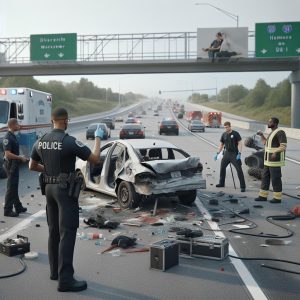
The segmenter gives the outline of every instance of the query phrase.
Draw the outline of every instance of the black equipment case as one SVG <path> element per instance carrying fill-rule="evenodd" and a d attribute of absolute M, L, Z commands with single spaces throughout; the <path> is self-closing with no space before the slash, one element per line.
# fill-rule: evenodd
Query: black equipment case
<path fill-rule="evenodd" d="M 177 237 L 177 240 L 179 244 L 180 250 L 180 254 L 185 254 L 191 256 L 206 258 L 210 259 L 221 260 L 225 259 L 228 255 L 229 247 L 228 239 L 224 237 L 209 235 L 196 238 Z"/>
<path fill-rule="evenodd" d="M 0 243 L 0 253 L 2 253 L 8 256 L 13 256 L 23 254 L 29 252 L 30 252 L 30 243 L 28 242 L 28 238 L 20 235 L 17 235 L 17 239 L 7 239 Z"/>
<path fill-rule="evenodd" d="M 150 268 L 164 271 L 174 266 L 179 264 L 179 246 L 178 241 L 165 239 L 154 243 L 150 246 Z"/>

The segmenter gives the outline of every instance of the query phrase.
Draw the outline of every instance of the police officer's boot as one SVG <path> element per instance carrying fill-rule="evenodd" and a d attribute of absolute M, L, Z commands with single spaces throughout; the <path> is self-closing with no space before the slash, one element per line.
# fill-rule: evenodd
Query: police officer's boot
<path fill-rule="evenodd" d="M 67 283 L 59 283 L 58 287 L 58 291 L 61 292 L 76 292 L 81 291 L 87 289 L 87 282 L 85 281 L 78 281 L 74 279 L 71 282 Z"/>
<path fill-rule="evenodd" d="M 18 217 L 19 215 L 20 214 L 11 210 L 9 211 L 4 211 L 4 216 L 9 217 Z"/>
<path fill-rule="evenodd" d="M 18 207 L 15 208 L 15 209 L 18 214 L 23 213 L 25 213 L 27 210 L 28 209 L 22 206 Z"/>

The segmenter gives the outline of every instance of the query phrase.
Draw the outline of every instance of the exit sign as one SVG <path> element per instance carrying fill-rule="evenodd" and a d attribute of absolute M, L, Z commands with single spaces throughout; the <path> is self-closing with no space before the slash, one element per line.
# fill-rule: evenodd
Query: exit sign
<path fill-rule="evenodd" d="M 77 60 L 77 33 L 67 33 L 65 34 L 48 34 L 30 35 L 30 60 L 33 61 L 66 60 Z"/>
<path fill-rule="evenodd" d="M 277 23 L 257 23 L 255 27 L 255 45 L 256 57 L 263 57 L 267 58 L 274 57 L 287 57 L 300 56 L 300 22 L 283 22 Z"/>

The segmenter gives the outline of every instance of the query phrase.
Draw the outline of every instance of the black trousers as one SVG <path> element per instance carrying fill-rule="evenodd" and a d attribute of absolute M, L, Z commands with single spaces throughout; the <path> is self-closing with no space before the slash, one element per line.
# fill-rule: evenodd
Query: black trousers
<path fill-rule="evenodd" d="M 5 160 L 4 164 L 3 164 L 5 171 L 7 175 L 7 188 L 5 196 L 5 201 L 4 210 L 7 211 L 12 211 L 13 207 L 18 208 L 22 207 L 22 203 L 20 201 L 18 192 L 19 178 L 19 163 L 17 160 L 13 160 L 9 161 Z"/>
<path fill-rule="evenodd" d="M 61 189 L 58 184 L 47 184 L 45 189 L 47 204 L 46 210 L 47 212 L 47 220 L 49 228 L 48 251 L 50 270 L 50 275 L 54 276 L 58 274 L 60 283 L 67 283 L 72 281 L 74 272 L 73 265 L 73 258 L 76 236 L 77 229 L 79 225 L 79 213 L 78 200 L 68 196 L 68 189 Z"/>
<path fill-rule="evenodd" d="M 282 182 L 281 178 L 282 176 L 281 171 L 281 167 L 274 167 L 264 166 L 263 173 L 262 172 L 261 190 L 269 191 L 270 183 L 272 180 L 272 185 L 274 193 L 275 192 L 282 192 Z"/>
<path fill-rule="evenodd" d="M 246 188 L 244 176 L 241 165 L 241 160 L 236 160 L 236 158 L 237 154 L 233 152 L 225 151 L 221 162 L 220 177 L 220 181 L 218 182 L 222 185 L 225 185 L 226 169 L 229 163 L 231 163 L 236 169 L 240 183 L 240 188 Z"/>

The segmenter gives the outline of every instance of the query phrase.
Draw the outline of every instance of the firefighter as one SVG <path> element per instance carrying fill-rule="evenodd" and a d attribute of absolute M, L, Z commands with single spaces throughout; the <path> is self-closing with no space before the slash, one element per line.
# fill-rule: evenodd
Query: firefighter
<path fill-rule="evenodd" d="M 219 182 L 215 187 L 224 187 L 225 185 L 226 169 L 229 163 L 233 164 L 236 169 L 240 183 L 241 192 L 245 192 L 246 186 L 244 176 L 241 165 L 242 140 L 240 135 L 236 130 L 232 130 L 231 123 L 227 121 L 224 124 L 225 132 L 222 134 L 218 151 L 214 156 L 214 160 L 216 161 L 220 152 L 223 150 L 223 157 L 221 162 L 220 177 Z"/>
<path fill-rule="evenodd" d="M 279 128 L 278 129 L 279 119 L 272 116 L 268 122 L 268 126 L 271 130 L 271 134 L 266 138 L 261 131 L 256 132 L 261 137 L 262 141 L 265 145 L 264 160 L 264 166 L 260 191 L 258 196 L 254 201 L 267 201 L 268 193 L 269 191 L 270 181 L 272 182 L 273 190 L 273 198 L 269 203 L 281 203 L 282 195 L 282 180 L 281 167 L 285 165 L 285 154 L 287 143 L 287 138 L 285 132 Z"/>
<path fill-rule="evenodd" d="M 5 155 L 3 164 L 5 171 L 7 175 L 7 189 L 5 197 L 4 216 L 11 217 L 18 217 L 19 214 L 27 211 L 27 208 L 23 207 L 18 195 L 19 175 L 19 164 L 28 162 L 29 159 L 24 156 L 19 155 L 19 144 L 15 132 L 20 130 L 20 127 L 16 118 L 12 118 L 8 120 L 8 131 L 4 137 L 3 142 L 3 147 Z M 15 211 L 13 211 L 13 207 L 15 207 Z"/>
<path fill-rule="evenodd" d="M 82 184 L 81 177 L 75 174 L 75 162 L 77 157 L 95 164 L 99 163 L 100 157 L 100 140 L 104 134 L 101 128 L 95 131 L 95 144 L 93 152 L 81 142 L 65 133 L 69 121 L 67 111 L 63 108 L 56 108 L 52 113 L 53 130 L 42 137 L 36 142 L 33 148 L 29 165 L 30 170 L 41 172 L 42 176 L 40 182 L 42 193 L 46 195 L 47 206 L 46 207 L 48 227 L 49 228 L 48 250 L 50 269 L 50 280 L 59 280 L 58 291 L 63 292 L 71 291 L 75 292 L 87 289 L 87 282 L 74 280 L 73 257 L 77 229 L 79 225 L 79 209 L 78 200 L 80 188 Z"/>

